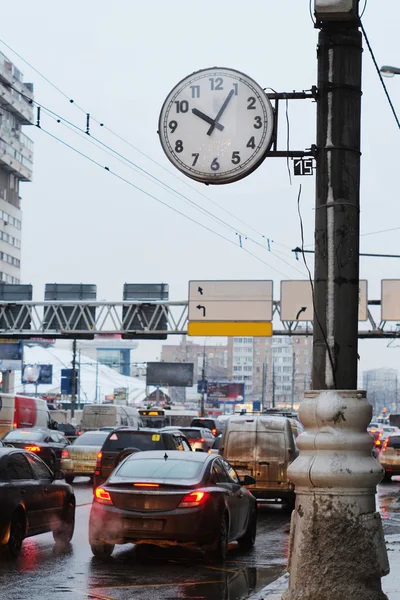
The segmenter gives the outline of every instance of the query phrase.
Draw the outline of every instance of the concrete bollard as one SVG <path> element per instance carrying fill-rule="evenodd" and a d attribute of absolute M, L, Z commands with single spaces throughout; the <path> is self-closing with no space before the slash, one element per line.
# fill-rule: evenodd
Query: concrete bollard
<path fill-rule="evenodd" d="M 307 392 L 299 410 L 299 417 L 305 428 L 297 441 L 300 453 L 288 470 L 288 476 L 296 487 L 296 503 L 291 522 L 289 562 L 289 589 L 283 596 L 283 600 L 388 600 L 381 588 L 381 577 L 389 572 L 389 567 L 380 514 L 376 510 L 375 502 L 376 486 L 383 477 L 383 469 L 371 454 L 373 440 L 366 430 L 372 415 L 372 408 L 367 400 L 365 391 L 324 390 Z"/>

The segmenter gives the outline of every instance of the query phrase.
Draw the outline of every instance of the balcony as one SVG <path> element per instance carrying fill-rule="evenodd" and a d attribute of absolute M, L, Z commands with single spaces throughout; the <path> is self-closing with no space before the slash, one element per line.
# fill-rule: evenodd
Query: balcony
<path fill-rule="evenodd" d="M 33 124 L 33 106 L 17 92 L 14 91 L 0 80 L 0 104 L 7 110 L 16 115 L 23 125 Z M 31 97 L 33 95 L 28 88 L 22 84 L 16 85 L 16 89 L 21 89 L 24 95 Z"/>
<path fill-rule="evenodd" d="M 33 152 L 34 142 L 27 136 L 20 131 L 20 129 L 14 130 L 2 124 L 0 126 L 0 140 L 3 140 L 16 154 L 14 157 L 18 159 L 18 154 L 22 155 L 20 160 L 26 167 L 31 168 L 33 161 Z"/>
<path fill-rule="evenodd" d="M 32 177 L 32 163 L 20 153 L 13 149 L 11 145 L 7 144 L 4 140 L 0 139 L 0 166 L 16 176 L 16 177 L 22 181 L 31 181 Z"/>

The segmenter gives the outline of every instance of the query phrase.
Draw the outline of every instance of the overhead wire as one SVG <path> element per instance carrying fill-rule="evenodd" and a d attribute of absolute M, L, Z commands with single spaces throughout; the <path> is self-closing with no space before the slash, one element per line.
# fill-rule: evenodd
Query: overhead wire
<path fill-rule="evenodd" d="M 377 62 L 371 45 L 362 22 L 360 18 L 360 26 L 365 40 L 373 61 L 376 70 L 384 91 L 388 102 L 393 114 L 397 124 L 398 128 L 400 128 L 400 121 L 388 91 Z"/>
<path fill-rule="evenodd" d="M 176 174 L 172 172 L 160 163 L 144 152 L 139 148 L 104 124 L 104 123 L 91 115 L 91 119 L 101 127 L 102 127 L 121 141 L 139 153 L 175 178 L 181 183 L 185 185 L 229 215 L 250 229 L 258 235 L 264 238 L 264 234 L 238 217 L 218 203 L 210 198 L 186 181 L 182 179 Z M 78 108 L 83 113 L 87 116 L 88 112 L 73 99 L 50 80 L 2 39 L 0 37 L 0 42 L 16 55 L 17 57 L 31 68 L 50 85 L 72 104 Z M 280 245 L 290 250 L 289 246 Z M 142 167 L 136 166 L 140 169 Z M 250 239 L 248 235 L 246 237 Z M 296 268 L 292 266 L 296 271 Z M 35 101 L 37 105 L 39 104 Z"/>
<path fill-rule="evenodd" d="M 188 220 L 196 224 L 238 248 L 236 243 L 223 235 L 172 206 L 162 200 L 119 174 L 108 167 L 103 165 L 99 162 L 60 138 L 56 136 L 42 127 L 39 127 L 40 131 L 45 133 L 52 138 L 81 156 L 85 158 L 93 164 L 108 172 L 123 182 L 156 201 Z M 243 247 L 241 249 L 284 277 L 290 279 L 286 274 L 271 265 L 258 256 L 247 249 Z"/>

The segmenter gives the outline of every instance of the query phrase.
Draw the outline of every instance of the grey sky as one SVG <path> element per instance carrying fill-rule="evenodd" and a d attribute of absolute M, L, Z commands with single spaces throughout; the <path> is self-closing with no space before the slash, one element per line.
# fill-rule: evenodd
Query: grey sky
<path fill-rule="evenodd" d="M 198 69 L 216 65 L 240 69 L 255 79 L 260 85 L 282 91 L 308 89 L 316 82 L 316 32 L 310 19 L 307 0 L 255 0 L 249 4 L 234 0 L 204 0 L 199 4 L 179 0 L 144 2 L 71 1 L 62 8 L 47 0 L 35 4 L 22 0 L 17 9 L 10 2 L 2 7 L 3 39 L 85 109 L 173 173 L 169 174 L 92 122 L 92 133 L 171 186 L 260 242 L 262 238 L 224 213 L 173 176 L 178 174 L 163 155 L 156 132 L 159 112 L 166 95 L 181 78 Z M 169 282 L 171 299 L 186 299 L 189 279 L 274 279 L 274 297 L 278 300 L 281 275 L 240 249 L 237 236 L 112 158 L 42 114 L 42 126 L 157 197 L 231 239 L 237 247 L 202 229 L 72 152 L 33 127 L 24 131 L 35 140 L 34 183 L 21 185 L 24 210 L 22 272 L 24 282 L 32 282 L 36 299 L 42 299 L 45 282 L 80 282 L 97 283 L 99 299 L 120 300 L 124 282 Z M 285 159 L 267 159 L 255 173 L 235 184 L 212 188 L 184 179 L 192 186 L 274 241 L 270 246 L 276 255 L 244 239 L 243 245 L 290 279 L 306 278 L 304 269 L 289 250 L 301 242 L 296 201 L 300 180 L 303 186 L 302 209 L 307 245 L 313 242 L 314 212 L 314 178 L 294 178 L 290 187 Z M 361 230 L 363 234 L 400 226 L 398 183 L 399 134 L 368 52 L 365 48 L 363 95 Z M 363 22 L 379 63 L 400 65 L 398 34 L 400 7 L 398 0 L 369 0 Z M 28 81 L 34 81 L 36 100 L 84 128 L 85 116 L 0 43 L 0 49 L 13 60 Z M 315 105 L 308 101 L 289 103 L 291 148 L 308 148 L 315 140 Z M 361 259 L 361 277 L 369 281 L 369 298 L 379 299 L 381 278 L 400 278 L 400 260 L 365 259 Z M 397 367 L 400 349 L 387 349 L 384 341 L 360 341 L 361 369 L 385 366 Z M 361 251 L 399 253 L 399 231 L 361 237 Z M 138 360 L 158 357 L 160 345 L 154 342 L 142 342 L 135 355 Z M 400 112 L 400 76 L 386 81 L 394 102 Z M 281 114 L 280 144 L 283 149 L 286 134 L 284 118 Z"/>

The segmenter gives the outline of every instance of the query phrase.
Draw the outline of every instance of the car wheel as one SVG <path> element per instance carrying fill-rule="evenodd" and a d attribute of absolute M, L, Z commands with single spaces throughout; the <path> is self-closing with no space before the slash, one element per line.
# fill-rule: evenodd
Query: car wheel
<path fill-rule="evenodd" d="M 91 548 L 92 552 L 95 557 L 107 557 L 111 556 L 115 546 L 114 544 L 102 543 L 91 543 Z"/>
<path fill-rule="evenodd" d="M 66 475 L 65 478 L 66 483 L 71 484 L 73 483 L 75 477 L 72 475 Z"/>
<path fill-rule="evenodd" d="M 9 540 L 6 546 L 7 555 L 11 558 L 17 558 L 21 550 L 23 540 L 25 536 L 24 533 L 24 524 L 22 516 L 16 513 L 15 512 L 11 519 L 10 528 L 10 535 Z"/>
<path fill-rule="evenodd" d="M 53 531 L 53 537 L 56 543 L 67 545 L 71 540 L 73 536 L 75 523 L 75 506 L 74 502 L 70 501 L 67 506 L 65 513 L 64 518 L 61 524 L 58 528 Z"/>
<path fill-rule="evenodd" d="M 224 562 L 226 558 L 227 554 L 228 546 L 228 520 L 226 515 L 224 514 L 221 520 L 219 528 L 218 535 L 214 543 L 213 549 L 207 553 L 207 557 L 209 560 L 211 562 L 219 564 Z"/>
<path fill-rule="evenodd" d="M 254 509 L 250 516 L 246 530 L 245 534 L 240 538 L 238 540 L 239 545 L 242 549 L 246 550 L 250 550 L 254 546 L 256 537 L 257 523 L 257 513 Z"/>

